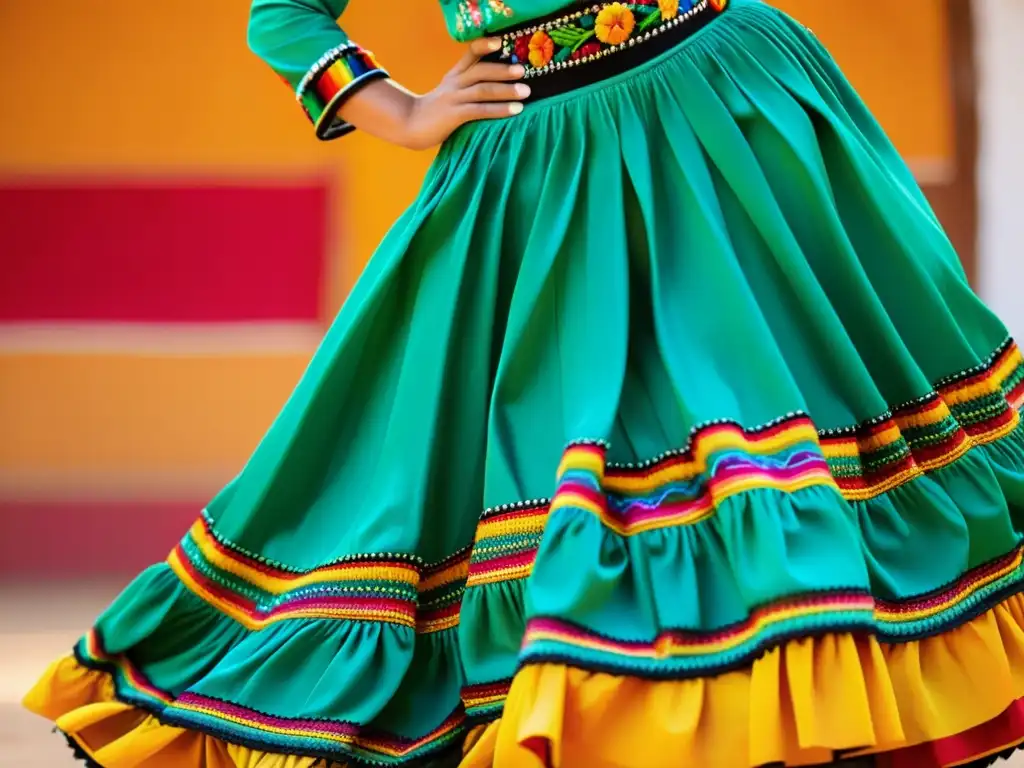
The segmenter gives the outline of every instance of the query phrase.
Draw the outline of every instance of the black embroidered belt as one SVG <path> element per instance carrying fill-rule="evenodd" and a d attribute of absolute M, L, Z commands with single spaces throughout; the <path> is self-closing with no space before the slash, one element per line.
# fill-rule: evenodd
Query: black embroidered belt
<path fill-rule="evenodd" d="M 502 49 L 487 59 L 520 64 L 526 68 L 525 80 L 531 86 L 531 95 L 527 101 L 535 101 L 603 80 L 629 70 L 668 50 L 710 22 L 726 9 L 729 0 L 636 0 L 632 2 L 587 2 L 501 33 Z"/>

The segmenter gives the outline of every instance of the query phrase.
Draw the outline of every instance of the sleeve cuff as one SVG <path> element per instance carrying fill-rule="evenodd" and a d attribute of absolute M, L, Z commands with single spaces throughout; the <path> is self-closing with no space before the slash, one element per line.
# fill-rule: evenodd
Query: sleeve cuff
<path fill-rule="evenodd" d="M 338 117 L 337 113 L 344 101 L 370 81 L 389 77 L 388 72 L 379 66 L 371 53 L 352 43 L 347 43 L 329 51 L 315 63 L 298 84 L 296 98 L 315 127 L 317 137 L 325 141 L 343 136 L 354 130 L 354 126 Z"/>

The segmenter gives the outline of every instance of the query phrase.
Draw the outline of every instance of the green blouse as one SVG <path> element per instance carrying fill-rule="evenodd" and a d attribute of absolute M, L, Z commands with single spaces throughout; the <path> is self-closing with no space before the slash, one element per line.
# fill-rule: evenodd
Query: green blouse
<path fill-rule="evenodd" d="M 350 0 L 253 0 L 248 32 L 249 46 L 293 89 L 300 104 L 316 127 L 316 134 L 323 139 L 331 139 L 351 131 L 352 126 L 339 118 L 337 112 L 344 100 L 365 83 L 389 76 L 370 53 L 351 41 L 337 22 Z M 450 33 L 456 40 L 467 41 L 552 13 L 573 3 L 567 0 L 439 0 Z"/>

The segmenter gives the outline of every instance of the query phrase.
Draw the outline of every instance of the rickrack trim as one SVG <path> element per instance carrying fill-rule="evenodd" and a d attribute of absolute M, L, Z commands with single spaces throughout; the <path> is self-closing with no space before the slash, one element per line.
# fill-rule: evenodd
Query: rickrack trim
<path fill-rule="evenodd" d="M 645 42 L 705 12 L 722 12 L 729 0 L 682 0 L 683 9 L 679 0 L 638 0 L 634 2 L 601 2 L 535 25 L 511 31 L 502 37 L 502 58 L 526 67 L 525 79 L 535 77 L 566 68 L 593 62 L 604 57 Z"/>
<path fill-rule="evenodd" d="M 304 569 L 288 565 L 280 561 L 252 552 L 228 540 L 215 530 L 215 520 L 206 508 L 200 513 L 209 534 L 221 545 L 244 558 L 283 572 L 298 575 L 338 565 L 351 563 L 388 562 L 409 563 L 421 570 L 433 570 L 458 557 L 463 549 L 435 564 L 429 564 L 422 558 L 417 555 L 409 553 L 364 553 L 342 556 L 323 563 L 312 569 Z"/>
<path fill-rule="evenodd" d="M 653 680 L 686 679 L 720 673 L 746 665 L 769 649 L 812 632 L 872 631 L 884 642 L 904 642 L 941 634 L 953 625 L 978 617 L 1020 590 L 1022 549 L 1018 547 L 1006 555 L 972 570 L 939 590 L 898 603 L 885 603 L 859 591 L 836 589 L 792 597 L 760 606 L 746 621 L 712 632 L 701 633 L 667 630 L 652 642 L 626 642 L 559 619 L 536 617 L 528 623 L 518 667 L 545 662 L 563 664 L 620 675 L 625 674 Z M 81 665 L 113 676 L 117 698 L 153 713 L 164 723 L 197 730 L 245 746 L 275 752 L 293 752 L 331 760 L 346 752 L 365 764 L 380 765 L 414 762 L 451 746 L 471 723 L 485 722 L 499 716 L 509 689 L 510 679 L 463 686 L 460 704 L 439 727 L 418 739 L 403 738 L 349 722 L 317 717 L 297 719 L 281 718 L 224 701 L 187 692 L 176 696 L 153 685 L 126 655 L 106 653 L 99 630 L 93 629 L 75 647 L 74 655 Z M 696 649 L 702 660 L 694 663 Z"/>
<path fill-rule="evenodd" d="M 421 635 L 449 629 L 458 624 L 458 610 L 469 569 L 470 550 L 467 546 L 436 564 L 426 565 L 414 555 L 384 554 L 341 558 L 311 570 L 285 569 L 229 544 L 213 530 L 208 513 L 204 513 L 168 557 L 167 564 L 186 587 L 205 602 L 252 630 L 286 619 L 325 619 L 386 622 L 414 629 Z"/>
<path fill-rule="evenodd" d="M 789 597 L 757 608 L 742 622 L 714 631 L 695 632 L 668 628 L 652 640 L 628 641 L 608 636 L 558 617 L 532 617 L 527 626 L 519 659 L 519 665 L 548 662 L 652 679 L 682 679 L 702 677 L 746 666 L 771 648 L 814 633 L 868 632 L 884 643 L 907 643 L 943 634 L 986 613 L 1021 591 L 1024 574 L 1024 554 L 1020 546 L 1004 556 L 971 570 L 949 585 L 926 595 L 897 602 L 881 601 L 865 591 L 838 589 Z"/>
<path fill-rule="evenodd" d="M 1024 575 L 1022 568 L 1022 550 L 1019 546 L 1006 555 L 974 569 L 938 590 L 900 602 L 885 602 L 861 591 L 834 589 L 790 597 L 756 607 L 747 620 L 711 632 L 666 630 L 652 641 L 625 641 L 559 618 L 533 617 L 527 625 L 517 668 L 543 663 L 566 665 L 614 675 L 626 675 L 651 680 L 677 680 L 704 677 L 744 668 L 773 648 L 814 633 L 867 632 L 886 643 L 905 643 L 937 636 L 978 617 L 1020 592 Z M 499 717 L 513 678 L 465 686 L 461 693 L 468 719 L 474 722 Z"/>
<path fill-rule="evenodd" d="M 374 621 L 397 624 L 423 634 L 456 628 L 464 590 L 489 583 L 521 580 L 529 576 L 550 515 L 561 508 L 592 513 L 609 529 L 625 537 L 660 528 L 694 524 L 714 513 L 723 501 L 740 492 L 772 488 L 790 493 L 814 486 L 830 489 L 852 502 L 870 499 L 958 459 L 972 447 L 992 442 L 1018 429 L 1024 400 L 1024 357 L 1009 339 L 982 363 L 938 382 L 937 389 L 850 428 L 818 430 L 806 414 L 795 411 L 750 430 L 723 418 L 695 426 L 685 446 L 636 465 L 607 462 L 608 442 L 599 438 L 573 441 L 563 454 L 555 496 L 499 505 L 483 511 L 473 544 L 430 566 L 415 554 L 381 553 L 342 557 L 308 570 L 297 569 L 244 550 L 218 534 L 207 511 L 168 559 L 169 566 L 190 589 L 208 603 L 254 630 L 283 619 L 310 618 Z M 713 457 L 725 450 L 736 454 L 727 473 L 712 473 Z"/>
<path fill-rule="evenodd" d="M 956 461 L 972 448 L 998 440 L 1019 429 L 1024 401 L 1024 359 L 1015 344 L 1008 340 L 981 364 L 952 377 L 944 377 L 936 390 L 850 428 L 818 430 L 806 413 L 795 412 L 750 430 L 730 420 L 714 420 L 695 426 L 685 446 L 636 465 L 607 462 L 608 442 L 601 440 L 575 441 L 564 451 L 554 497 L 488 508 L 481 517 L 469 567 L 468 588 L 529 577 L 550 515 L 561 509 L 594 514 L 607 529 L 625 537 L 660 528 L 694 525 L 712 515 L 722 502 L 738 493 L 772 488 L 789 493 L 812 487 L 829 489 L 851 502 L 864 502 Z M 735 453 L 726 472 L 712 471 L 713 457 L 724 450 Z"/>

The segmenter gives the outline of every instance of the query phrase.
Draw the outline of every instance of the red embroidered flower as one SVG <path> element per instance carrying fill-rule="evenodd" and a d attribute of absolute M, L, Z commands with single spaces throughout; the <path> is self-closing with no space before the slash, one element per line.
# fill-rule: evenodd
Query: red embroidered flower
<path fill-rule="evenodd" d="M 520 64 L 525 64 L 529 61 L 530 45 L 530 35 L 525 35 L 516 38 L 514 46 L 514 52 L 517 59 Z"/>
<path fill-rule="evenodd" d="M 597 42 L 590 42 L 585 44 L 575 51 L 571 56 L 572 59 L 581 59 L 597 53 L 601 50 L 601 45 Z"/>

